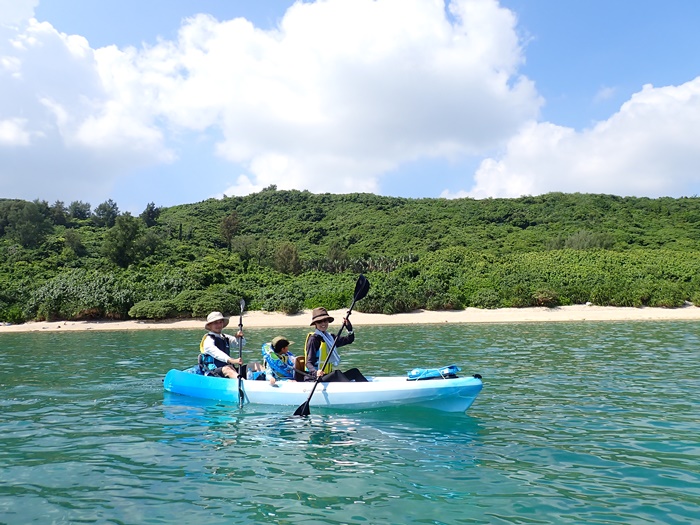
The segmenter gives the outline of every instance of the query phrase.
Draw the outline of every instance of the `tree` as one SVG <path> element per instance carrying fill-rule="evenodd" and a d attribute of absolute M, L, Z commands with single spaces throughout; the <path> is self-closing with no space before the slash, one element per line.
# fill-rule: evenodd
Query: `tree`
<path fill-rule="evenodd" d="M 158 219 L 160 215 L 161 209 L 155 206 L 154 202 L 149 202 L 144 211 L 140 215 L 141 220 L 145 223 L 146 227 L 149 228 L 156 225 Z"/>
<path fill-rule="evenodd" d="M 329 245 L 326 264 L 326 270 L 332 273 L 339 273 L 346 269 L 348 258 L 347 254 L 338 241 L 334 241 Z"/>
<path fill-rule="evenodd" d="M 135 262 L 138 256 L 138 246 L 137 242 L 139 238 L 141 225 L 139 221 L 127 212 L 116 218 L 115 225 L 107 231 L 103 242 L 102 249 L 104 255 L 117 265 L 123 268 L 127 268 L 131 263 Z"/>
<path fill-rule="evenodd" d="M 91 204 L 80 201 L 74 201 L 69 204 L 68 210 L 70 217 L 74 219 L 86 219 L 90 218 Z"/>
<path fill-rule="evenodd" d="M 25 203 L 24 201 L 16 200 L 0 199 L 0 237 L 5 235 L 7 230 L 17 213 L 23 208 Z"/>
<path fill-rule="evenodd" d="M 220 230 L 222 236 L 226 242 L 229 252 L 231 251 L 232 241 L 234 237 L 238 232 L 240 227 L 240 222 L 236 211 L 232 211 L 229 215 L 224 218 L 220 226 Z"/>
<path fill-rule="evenodd" d="M 109 198 L 108 200 L 98 205 L 93 214 L 92 218 L 95 225 L 99 227 L 106 227 L 110 228 L 115 225 L 115 221 L 119 215 L 119 210 L 117 204 Z"/>
<path fill-rule="evenodd" d="M 272 253 L 272 249 L 271 244 L 267 239 L 263 238 L 258 241 L 257 244 L 254 255 L 255 255 L 258 266 L 264 266 L 269 265 Z"/>
<path fill-rule="evenodd" d="M 137 258 L 141 259 L 155 254 L 162 245 L 163 243 L 160 237 L 152 230 L 147 230 L 146 232 L 139 235 L 135 241 L 134 249 L 135 248 L 134 254 Z"/>
<path fill-rule="evenodd" d="M 248 236 L 240 236 L 235 238 L 232 243 L 232 248 L 239 256 L 243 264 L 244 271 L 247 272 L 250 260 L 254 257 L 254 252 L 257 247 L 257 243 L 254 237 L 246 235 Z"/>
<path fill-rule="evenodd" d="M 68 209 L 61 200 L 57 200 L 50 206 L 51 219 L 55 225 L 66 225 L 67 221 Z"/>
<path fill-rule="evenodd" d="M 49 219 L 51 219 L 52 215 L 50 207 L 46 200 L 35 199 L 33 202 L 36 206 L 40 214 Z"/>
<path fill-rule="evenodd" d="M 276 249 L 274 257 L 274 268 L 282 273 L 296 275 L 301 272 L 301 264 L 298 251 L 295 245 L 289 242 L 285 242 Z"/>
<path fill-rule="evenodd" d="M 79 257 L 86 255 L 87 251 L 82 241 L 81 235 L 77 231 L 70 229 L 66 229 L 64 237 L 64 243 L 66 247 L 73 251 L 74 254 Z"/>
<path fill-rule="evenodd" d="M 68 206 L 68 212 L 72 219 L 90 219 L 90 204 L 86 202 L 80 201 L 72 201 Z"/>
<path fill-rule="evenodd" d="M 33 202 L 26 202 L 21 208 L 15 209 L 13 213 L 8 217 L 8 225 L 6 228 L 8 235 L 13 238 L 21 245 L 28 248 L 35 247 L 42 243 L 46 236 L 54 228 L 48 218 L 41 211 L 39 206 Z"/>

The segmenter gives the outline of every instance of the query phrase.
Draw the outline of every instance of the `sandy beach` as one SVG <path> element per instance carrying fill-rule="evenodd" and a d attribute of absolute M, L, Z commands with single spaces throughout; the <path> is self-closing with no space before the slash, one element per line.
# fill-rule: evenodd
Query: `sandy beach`
<path fill-rule="evenodd" d="M 473 308 L 457 311 L 427 311 L 423 310 L 395 315 L 371 314 L 353 311 L 351 317 L 352 323 L 359 326 L 366 325 L 436 324 L 451 323 L 497 323 L 587 321 L 642 321 L 675 320 L 700 320 L 700 308 L 690 305 L 676 309 L 603 307 L 588 305 L 575 305 L 552 308 L 512 308 L 488 310 Z M 141 321 L 84 321 L 30 322 L 22 324 L 0 326 L 0 333 L 44 331 L 189 329 L 203 329 L 204 319 Z M 311 317 L 311 311 L 306 311 L 293 315 L 255 311 L 244 313 L 244 326 L 248 328 L 279 327 L 308 327 Z M 336 318 L 334 325 L 338 326 L 339 321 L 347 311 L 342 309 L 328 312 Z M 237 324 L 238 317 L 234 317 L 232 324 Z"/>

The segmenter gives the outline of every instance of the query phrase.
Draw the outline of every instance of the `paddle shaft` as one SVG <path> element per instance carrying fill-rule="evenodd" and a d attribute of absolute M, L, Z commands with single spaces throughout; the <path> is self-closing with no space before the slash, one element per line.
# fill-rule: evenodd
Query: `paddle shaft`
<path fill-rule="evenodd" d="M 345 317 L 345 321 L 349 319 L 355 304 L 359 300 L 365 297 L 369 289 L 369 281 L 361 274 L 357 281 L 351 305 Z M 317 386 L 322 376 L 317 376 L 311 391 L 306 401 L 295 410 L 294 415 L 300 415 L 305 416 L 310 414 L 309 404 L 312 397 Z M 332 354 L 335 350 L 338 341 L 346 324 L 343 322 L 329 351 L 324 362 L 318 370 L 323 370 L 327 365 Z"/>
<path fill-rule="evenodd" d="M 343 324 L 338 332 L 334 341 L 323 364 L 318 370 L 323 370 L 327 365 L 329 361 L 330 357 L 335 350 L 337 342 L 340 337 L 344 327 L 345 327 L 345 322 Z M 305 403 L 306 407 L 303 411 L 308 412 L 308 405 L 312 396 L 322 376 L 317 376 L 311 391 L 307 400 Z M 351 313 L 352 305 L 345 318 L 347 320 Z M 354 300 L 352 304 L 354 307 Z"/>
<path fill-rule="evenodd" d="M 243 406 L 244 397 L 244 393 L 242 387 L 242 375 L 244 368 L 242 362 L 242 336 L 238 338 L 238 356 L 240 361 L 238 373 L 238 380 L 239 402 L 239 407 Z M 241 298 L 240 305 L 240 310 L 239 323 L 238 327 L 240 332 L 242 332 L 243 325 L 242 320 L 243 313 L 245 306 L 245 301 Z"/>

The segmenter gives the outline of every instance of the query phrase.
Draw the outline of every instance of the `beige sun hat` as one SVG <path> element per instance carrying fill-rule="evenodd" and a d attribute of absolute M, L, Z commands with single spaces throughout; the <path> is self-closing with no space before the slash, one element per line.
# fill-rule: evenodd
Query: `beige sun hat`
<path fill-rule="evenodd" d="M 222 312 L 215 311 L 210 313 L 207 317 L 207 321 L 205 325 L 205 330 L 210 331 L 211 329 L 210 325 L 214 322 L 220 320 L 224 320 L 224 328 L 229 324 L 229 319 L 223 316 Z"/>
<path fill-rule="evenodd" d="M 287 338 L 283 336 L 278 336 L 273 338 L 271 342 L 272 347 L 275 352 L 278 353 L 284 348 L 294 343 Z"/>

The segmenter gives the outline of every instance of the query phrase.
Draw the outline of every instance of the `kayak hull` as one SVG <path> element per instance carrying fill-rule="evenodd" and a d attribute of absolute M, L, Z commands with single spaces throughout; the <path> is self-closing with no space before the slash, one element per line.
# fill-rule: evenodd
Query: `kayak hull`
<path fill-rule="evenodd" d="M 402 406 L 416 406 L 448 412 L 464 412 L 472 405 L 483 386 L 481 378 L 470 377 L 443 378 L 420 381 L 410 381 L 405 377 L 368 377 L 369 382 L 319 382 L 310 401 L 310 406 L 358 410 Z M 164 389 L 169 392 L 194 397 L 234 403 L 239 403 L 238 380 L 200 375 L 190 369 L 183 371 L 174 369 L 165 374 Z M 269 405 L 298 406 L 306 402 L 314 386 L 313 382 L 278 381 L 274 387 L 267 381 L 241 380 L 244 403 Z"/>

